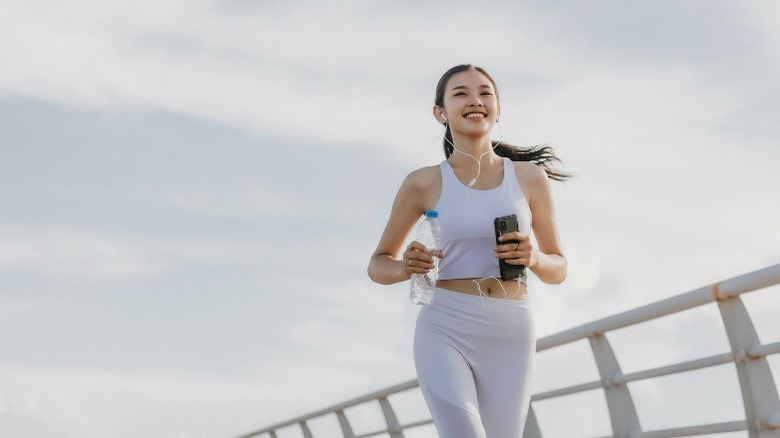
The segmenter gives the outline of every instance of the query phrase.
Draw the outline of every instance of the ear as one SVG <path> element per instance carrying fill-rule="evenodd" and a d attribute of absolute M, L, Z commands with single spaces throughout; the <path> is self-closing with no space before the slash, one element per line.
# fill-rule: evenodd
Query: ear
<path fill-rule="evenodd" d="M 443 124 L 446 125 L 447 123 L 447 119 L 442 108 L 437 105 L 433 105 L 433 114 L 435 118 L 438 122 Z"/>

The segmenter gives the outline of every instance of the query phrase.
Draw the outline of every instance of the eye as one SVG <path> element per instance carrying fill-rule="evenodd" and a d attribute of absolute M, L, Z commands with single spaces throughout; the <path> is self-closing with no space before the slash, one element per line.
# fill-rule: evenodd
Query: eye
<path fill-rule="evenodd" d="M 456 96 L 466 95 L 466 93 L 464 92 L 459 92 L 453 95 Z"/>
<path fill-rule="evenodd" d="M 494 93 L 488 92 L 490 91 L 486 91 L 481 94 L 483 95 L 491 95 Z"/>

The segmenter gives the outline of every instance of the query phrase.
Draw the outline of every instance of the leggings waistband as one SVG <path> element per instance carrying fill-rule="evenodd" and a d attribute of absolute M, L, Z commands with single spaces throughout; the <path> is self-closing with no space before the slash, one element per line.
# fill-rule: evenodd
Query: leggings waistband
<path fill-rule="evenodd" d="M 438 287 L 434 288 L 434 300 L 447 301 L 445 302 L 460 303 L 466 305 L 477 302 L 481 304 L 490 303 L 497 303 L 497 305 L 509 307 L 528 307 L 528 300 L 517 300 L 500 297 L 494 297 L 481 294 L 480 295 L 464 293 Z"/>
<path fill-rule="evenodd" d="M 454 333 L 499 338 L 510 338 L 533 339 L 535 335 L 533 325 L 533 320 L 529 303 L 525 301 L 496 298 L 465 294 L 436 287 L 432 303 L 421 307 L 417 322 L 418 326 L 423 325 L 435 326 Z"/>

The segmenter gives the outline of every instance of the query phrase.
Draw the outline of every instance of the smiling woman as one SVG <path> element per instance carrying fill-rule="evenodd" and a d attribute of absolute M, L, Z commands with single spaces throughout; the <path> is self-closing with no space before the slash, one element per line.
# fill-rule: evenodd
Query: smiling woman
<path fill-rule="evenodd" d="M 414 274 L 425 274 L 435 267 L 433 256 L 441 258 L 437 283 L 432 302 L 420 310 L 415 331 L 414 352 L 418 379 L 440 437 L 493 438 L 521 437 L 530 399 L 529 383 L 536 338 L 533 321 L 527 302 L 526 268 L 544 282 L 556 285 L 566 278 L 566 260 L 561 250 L 548 179 L 565 180 L 568 175 L 549 166 L 557 160 L 550 147 L 540 146 L 524 149 L 489 139 L 491 130 L 501 116 L 496 83 L 484 69 L 469 65 L 459 65 L 447 71 L 438 82 L 432 115 L 445 126 L 444 151 L 447 159 L 440 164 L 419 169 L 409 174 L 399 189 L 386 227 L 368 266 L 368 275 L 377 283 L 392 284 L 407 280 Z M 417 240 L 410 243 L 398 261 L 404 240 L 425 210 L 437 210 L 441 231 L 441 250 L 434 254 Z M 494 218 L 516 215 L 519 230 L 503 233 L 496 243 Z M 500 264 L 517 267 L 518 276 L 507 279 L 503 272 L 498 276 Z"/>
<path fill-rule="evenodd" d="M 488 82 L 480 86 L 481 95 L 489 95 L 494 92 L 496 104 L 499 100 L 499 92 L 494 80 L 482 67 L 467 65 L 459 65 L 451 69 L 443 75 L 437 86 L 435 98 L 434 114 L 445 126 L 445 131 L 443 145 L 445 155 L 448 159 L 455 150 L 450 125 L 443 111 L 445 96 L 445 87 L 449 79 L 454 75 L 472 68 L 483 75 Z M 529 148 L 519 148 L 501 141 L 492 141 L 493 150 L 499 156 L 508 158 L 514 161 L 530 161 L 542 166 L 550 178 L 559 181 L 567 179 L 569 175 L 550 166 L 554 162 L 559 161 L 549 146 L 537 146 Z M 466 96 L 465 87 L 460 86 L 455 94 L 459 96 Z M 498 125 L 499 119 L 500 105 L 498 105 L 495 121 Z M 486 114 L 485 110 L 473 111 L 477 114 Z M 441 111 L 441 115 L 437 115 L 437 111 Z"/>

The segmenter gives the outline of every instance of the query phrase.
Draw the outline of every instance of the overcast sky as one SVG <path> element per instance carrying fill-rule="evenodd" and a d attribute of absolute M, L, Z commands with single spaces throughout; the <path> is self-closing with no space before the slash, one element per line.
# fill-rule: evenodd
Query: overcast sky
<path fill-rule="evenodd" d="M 411 1 L 103 1 L 0 0 L 0 331 L 0 435 L 34 437 L 229 437 L 415 377 L 410 345 L 417 308 L 408 302 L 408 285 L 381 286 L 371 283 L 364 271 L 386 221 L 395 192 L 408 171 L 441 161 L 441 127 L 430 115 L 436 81 L 454 64 L 471 63 L 485 67 L 496 78 L 502 98 L 502 139 L 521 145 L 552 144 L 575 179 L 553 186 L 560 231 L 569 266 L 568 281 L 555 287 L 528 281 L 540 337 L 780 262 L 780 6 L 773 1 L 523 1 L 519 2 Z M 732 365 L 701 372 L 702 386 L 680 376 L 632 385 L 643 429 L 743 419 L 739 391 Z M 728 350 L 715 306 L 615 334 L 611 339 L 625 372 Z M 602 399 L 591 393 L 596 405 L 579 399 L 535 406 L 546 438 L 609 434 Z M 540 391 L 598 378 L 584 343 L 541 360 L 533 385 Z M 745 297 L 763 342 L 780 341 L 780 292 L 775 287 Z"/>

